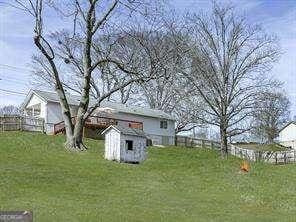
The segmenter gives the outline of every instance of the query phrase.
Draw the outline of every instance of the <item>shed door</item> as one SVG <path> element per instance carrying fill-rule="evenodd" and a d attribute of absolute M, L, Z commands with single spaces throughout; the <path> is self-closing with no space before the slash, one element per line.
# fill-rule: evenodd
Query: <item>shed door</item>
<path fill-rule="evenodd" d="M 121 143 L 120 145 L 121 141 L 120 142 L 121 137 L 120 139 L 120 134 L 116 132 L 117 133 L 112 134 L 114 135 L 114 138 L 112 138 L 113 146 L 113 159 L 118 160 L 120 160 L 120 149 Z"/>

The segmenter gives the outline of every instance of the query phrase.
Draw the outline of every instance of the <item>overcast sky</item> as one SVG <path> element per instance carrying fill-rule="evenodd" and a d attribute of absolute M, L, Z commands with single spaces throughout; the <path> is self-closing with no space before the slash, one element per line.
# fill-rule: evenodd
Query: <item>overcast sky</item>
<path fill-rule="evenodd" d="M 19 104 L 24 100 L 24 95 L 20 94 L 17 95 L 10 92 L 5 92 L 2 90 L 15 91 L 22 93 L 27 93 L 32 86 L 31 82 L 30 65 L 31 57 L 35 50 L 32 40 L 32 29 L 33 25 L 30 17 L 26 16 L 19 11 L 1 4 L 0 7 L 0 106 L 4 104 Z M 239 10 L 245 13 L 250 23 L 260 23 L 270 33 L 276 34 L 280 39 L 283 54 L 278 64 L 275 64 L 272 74 L 282 81 L 289 96 L 292 103 L 292 115 L 296 115 L 296 21 L 296 0 L 237 0 L 232 2 Z M 171 0 L 171 5 L 181 12 L 187 11 L 198 12 L 201 10 L 209 10 L 211 7 L 211 1 L 201 0 Z M 61 26 L 58 19 L 53 15 L 47 15 L 46 19 L 51 22 L 49 25 L 55 28 Z"/>

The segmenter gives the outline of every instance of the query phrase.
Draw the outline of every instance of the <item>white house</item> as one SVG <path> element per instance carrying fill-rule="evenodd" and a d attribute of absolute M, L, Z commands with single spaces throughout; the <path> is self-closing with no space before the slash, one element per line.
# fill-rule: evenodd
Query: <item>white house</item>
<path fill-rule="evenodd" d="M 151 139 L 154 145 L 170 145 L 174 144 L 175 136 L 175 121 L 173 117 L 163 111 L 135 106 L 129 106 L 122 104 L 111 102 L 102 102 L 100 107 L 96 109 L 91 118 L 86 121 L 86 125 L 95 124 L 102 126 L 103 123 L 106 128 L 112 124 L 120 125 L 123 126 L 143 129 L 149 139 Z M 45 123 L 45 129 L 46 133 L 51 134 L 57 132 L 58 127 L 63 128 L 63 121 L 61 109 L 58 96 L 55 92 L 51 92 L 38 90 L 31 90 L 28 94 L 22 106 L 23 111 L 25 115 L 43 118 Z M 80 96 L 67 94 L 67 98 L 70 106 L 72 116 L 75 117 L 77 112 Z M 91 99 L 90 105 L 94 103 Z"/>
<path fill-rule="evenodd" d="M 110 125 L 107 129 L 102 132 L 105 136 L 105 159 L 111 160 L 115 160 L 120 162 L 124 162 L 139 163 L 146 159 L 146 142 L 147 138 L 143 130 L 126 127 Z"/>
<path fill-rule="evenodd" d="M 280 144 L 285 145 L 283 146 L 293 147 L 291 148 L 296 149 L 296 122 L 290 122 L 280 130 L 278 139 Z"/>

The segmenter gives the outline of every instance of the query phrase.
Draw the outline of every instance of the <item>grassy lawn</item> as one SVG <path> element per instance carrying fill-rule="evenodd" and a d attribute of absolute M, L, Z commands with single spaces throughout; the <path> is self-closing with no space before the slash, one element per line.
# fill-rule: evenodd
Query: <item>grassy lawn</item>
<path fill-rule="evenodd" d="M 235 145 L 242 148 L 250 149 L 254 150 L 269 151 L 282 151 L 287 150 L 287 148 L 278 144 L 263 144 L 249 143 L 243 144 L 245 143 L 241 143 L 239 144 L 233 144 Z"/>
<path fill-rule="evenodd" d="M 296 221 L 296 165 L 272 165 L 260 163 L 252 164 L 250 173 L 244 174 L 239 172 L 240 160 L 231 156 L 228 160 L 221 160 L 215 151 L 204 149 L 177 148 L 173 147 L 165 148 L 149 148 L 147 161 L 140 165 L 124 164 L 103 160 L 103 145 L 102 141 L 87 140 L 89 151 L 82 153 L 69 153 L 63 147 L 64 136 L 48 136 L 35 133 L 13 132 L 0 133 L 0 210 L 34 210 L 34 220 L 39 222 L 48 221 L 94 222 L 99 221 L 116 222 L 167 221 L 171 222 L 202 221 L 210 222 L 219 221 L 249 222 Z"/>

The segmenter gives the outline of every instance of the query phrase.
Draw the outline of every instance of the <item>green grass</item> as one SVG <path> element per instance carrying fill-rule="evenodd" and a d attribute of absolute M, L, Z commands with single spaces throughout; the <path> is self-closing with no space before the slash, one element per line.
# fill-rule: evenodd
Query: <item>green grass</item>
<path fill-rule="evenodd" d="M 255 150 L 262 151 L 282 151 L 287 150 L 287 148 L 281 145 L 275 143 L 273 144 L 265 144 L 249 143 L 242 143 L 238 144 L 234 144 L 237 146 L 243 148 Z"/>
<path fill-rule="evenodd" d="M 0 210 L 34 210 L 34 221 L 92 222 L 99 221 L 115 222 L 167 221 L 171 222 L 204 221 L 208 222 L 221 221 L 261 222 L 282 221 L 296 221 L 296 165 L 284 165 L 280 166 L 261 163 L 251 164 L 251 173 L 244 174 L 239 171 L 240 160 L 231 156 L 228 160 L 221 160 L 216 152 L 212 150 L 169 147 L 170 148 L 148 148 L 148 160 L 140 165 L 127 164 L 112 162 L 103 159 L 103 145 L 102 141 L 86 140 L 89 150 L 83 153 L 69 152 L 63 148 L 64 136 L 48 136 L 34 133 L 14 132 L 0 133 Z"/>

